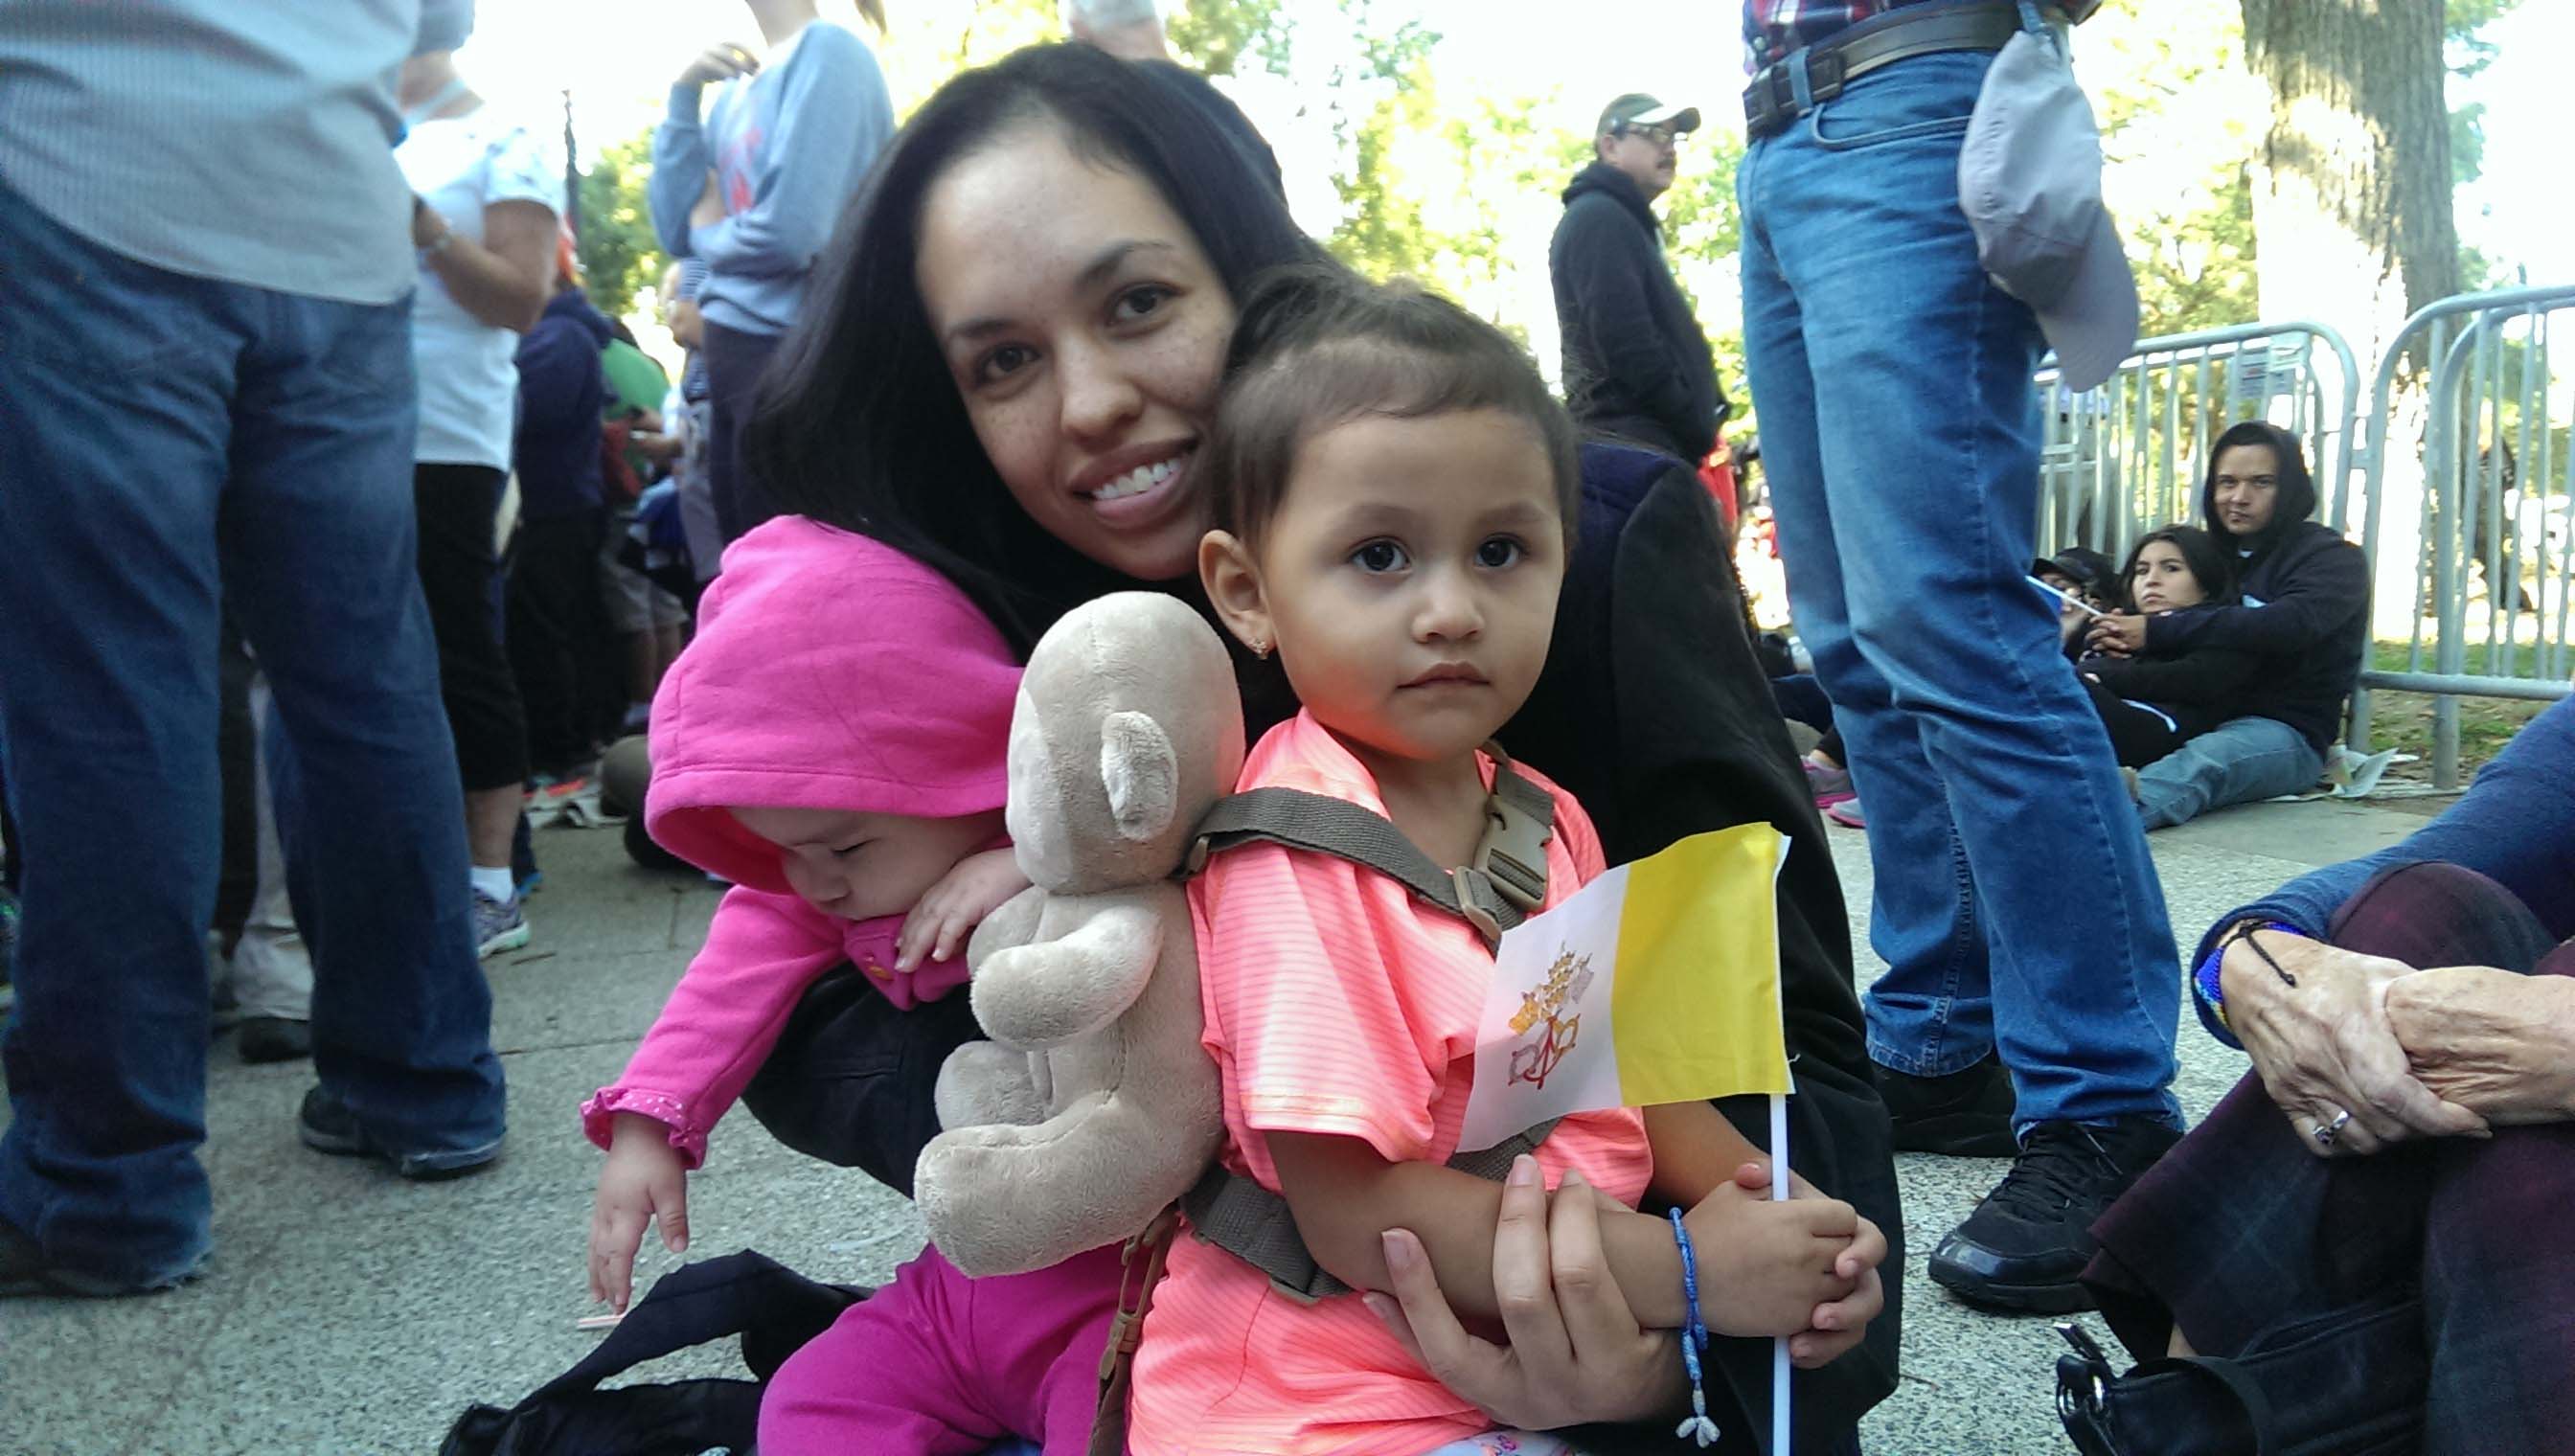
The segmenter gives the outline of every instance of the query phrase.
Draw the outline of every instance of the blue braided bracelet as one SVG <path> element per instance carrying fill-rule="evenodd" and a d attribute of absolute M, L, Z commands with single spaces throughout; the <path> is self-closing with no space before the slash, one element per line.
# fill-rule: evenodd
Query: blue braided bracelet
<path fill-rule="evenodd" d="M 1701 1449 L 1713 1445 L 1721 1433 L 1707 1413 L 1700 1353 L 1708 1343 L 1709 1333 L 1702 1318 L 1696 1278 L 1694 1250 L 1680 1209 L 1667 1210 L 1680 1256 L 1686 1307 L 1686 1324 L 1678 1331 L 1680 1348 L 1690 1388 L 1693 1413 L 1676 1427 L 1675 1436 L 1693 1438 Z"/>

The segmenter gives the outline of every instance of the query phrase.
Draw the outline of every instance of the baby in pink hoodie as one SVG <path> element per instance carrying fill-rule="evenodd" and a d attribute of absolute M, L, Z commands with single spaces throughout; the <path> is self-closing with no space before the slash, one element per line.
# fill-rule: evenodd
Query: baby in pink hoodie
<path fill-rule="evenodd" d="M 953 583 L 880 542 L 785 517 L 739 540 L 702 604 L 700 634 L 665 678 L 653 708 L 649 830 L 666 848 L 736 884 L 719 906 L 707 939 L 619 1079 L 583 1105 L 586 1133 L 607 1151 L 589 1237 L 591 1294 L 625 1308 L 635 1254 L 649 1221 L 676 1252 L 686 1244 L 686 1174 L 704 1160 L 708 1134 L 770 1053 L 801 994 L 828 969 L 851 962 L 902 1008 L 950 994 L 966 981 L 963 942 L 983 917 L 1025 886 L 1004 837 L 1005 750 L 1021 669 L 1001 636 Z"/>

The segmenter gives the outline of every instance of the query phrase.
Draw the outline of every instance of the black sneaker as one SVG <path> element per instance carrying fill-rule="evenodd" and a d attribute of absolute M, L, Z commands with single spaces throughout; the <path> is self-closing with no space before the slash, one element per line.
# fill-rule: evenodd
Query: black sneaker
<path fill-rule="evenodd" d="M 486 1167 L 499 1158 L 503 1140 L 497 1137 L 473 1148 L 410 1152 L 385 1147 L 364 1131 L 344 1102 L 317 1085 L 307 1091 L 298 1115 L 299 1138 L 308 1146 L 327 1154 L 376 1157 L 386 1162 L 402 1177 L 416 1181 L 432 1181 L 460 1177 Z"/>
<path fill-rule="evenodd" d="M 1939 1076 L 1917 1076 L 1872 1063 L 1878 1091 L 1892 1118 L 1893 1146 L 1896 1150 L 1976 1157 L 2012 1157 L 2019 1151 L 2013 1131 L 2014 1095 L 2006 1069 L 1992 1054 L 1960 1071 Z"/>
<path fill-rule="evenodd" d="M 2069 1313 L 2092 1308 L 2094 1302 L 2077 1278 L 2096 1250 L 2089 1226 L 2180 1138 L 2180 1131 L 2152 1118 L 2128 1115 L 2101 1126 L 2054 1120 L 2035 1125 L 2008 1174 L 1965 1220 L 1941 1240 L 1928 1263 L 1931 1279 L 1971 1305 L 2008 1313 Z"/>
<path fill-rule="evenodd" d="M 312 1048 L 309 1024 L 305 1021 L 271 1016 L 245 1017 L 238 1026 L 236 1045 L 239 1057 L 244 1063 L 257 1064 L 279 1062 L 310 1057 Z"/>

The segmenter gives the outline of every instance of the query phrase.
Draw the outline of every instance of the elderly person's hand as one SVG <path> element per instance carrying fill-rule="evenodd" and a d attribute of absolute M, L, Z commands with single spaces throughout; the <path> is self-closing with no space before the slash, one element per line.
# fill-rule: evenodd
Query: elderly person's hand
<path fill-rule="evenodd" d="M 2316 1155 L 2367 1154 L 2411 1137 L 2483 1134 L 2488 1124 L 2475 1111 L 2443 1098 L 2417 1078 L 2389 1018 L 2387 999 L 2390 987 L 2413 970 L 2402 963 L 2275 931 L 2258 931 L 2230 942 L 2220 966 L 2221 991 L 2229 1027 L 2244 1045 L 2273 1102 L 2292 1123 L 2303 1146 Z"/>
<path fill-rule="evenodd" d="M 2575 1121 L 2575 980 L 2553 975 L 2525 975 L 2491 967 L 2460 966 L 2424 970 L 2395 979 L 2385 990 L 2386 1013 L 2395 1035 L 2407 1052 L 2415 1076 L 2444 1100 L 2471 1109 L 2496 1125 Z"/>
<path fill-rule="evenodd" d="M 1597 1421 L 1628 1422 L 1672 1413 L 1686 1402 L 1685 1381 L 1672 1332 L 1642 1330 L 1608 1270 L 1599 1239 L 1600 1198 L 1584 1196 L 1579 1184 L 1552 1197 L 1534 1180 L 1525 1186 L 1504 1185 L 1493 1251 L 1493 1277 L 1508 1343 L 1497 1345 L 1465 1331 L 1441 1292 L 1425 1251 L 1409 1230 L 1387 1230 L 1388 1272 L 1395 1297 L 1369 1292 L 1365 1302 L 1432 1375 L 1502 1425 L 1537 1431 Z M 1412 1257 L 1397 1257 L 1398 1240 Z"/>

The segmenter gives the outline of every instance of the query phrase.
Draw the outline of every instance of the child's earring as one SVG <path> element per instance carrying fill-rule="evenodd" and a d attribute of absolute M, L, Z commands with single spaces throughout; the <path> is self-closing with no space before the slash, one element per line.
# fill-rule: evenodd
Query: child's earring
<path fill-rule="evenodd" d="M 1267 661 L 1272 651 L 1272 645 L 1265 639 L 1261 639 L 1248 645 L 1258 660 Z"/>

